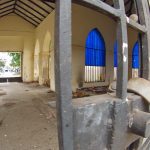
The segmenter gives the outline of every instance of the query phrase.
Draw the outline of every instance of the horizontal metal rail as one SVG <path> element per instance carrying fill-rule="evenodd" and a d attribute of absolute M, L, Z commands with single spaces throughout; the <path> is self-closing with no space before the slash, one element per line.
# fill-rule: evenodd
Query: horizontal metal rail
<path fill-rule="evenodd" d="M 73 0 L 73 3 L 79 4 L 87 7 L 92 9 L 96 11 L 98 11 L 104 14 L 106 14 L 113 17 L 120 18 L 120 16 L 121 14 L 119 9 L 116 9 L 110 6 L 104 2 L 102 1 L 88 0 Z"/>
<path fill-rule="evenodd" d="M 138 31 L 142 33 L 146 33 L 147 31 L 147 30 L 145 25 L 142 25 L 138 23 L 127 17 L 126 16 L 127 23 L 129 26 Z"/>

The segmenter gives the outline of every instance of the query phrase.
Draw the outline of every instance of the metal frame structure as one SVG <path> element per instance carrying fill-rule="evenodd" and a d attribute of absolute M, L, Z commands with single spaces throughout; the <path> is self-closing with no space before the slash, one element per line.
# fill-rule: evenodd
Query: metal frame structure
<path fill-rule="evenodd" d="M 42 4 L 46 6 L 44 7 L 39 5 L 39 4 L 32 0 L 25 0 L 27 1 L 19 0 L 7 0 L 7 1 L 0 3 L 0 18 L 12 13 L 14 13 L 35 26 L 38 26 L 54 9 L 53 5 L 50 4 L 52 3 L 48 3 L 44 1 L 41 1 Z M 46 9 L 47 7 L 48 9 L 48 10 Z M 29 3 L 26 3 L 27 2 Z M 32 7 L 33 6 L 35 7 Z"/>
<path fill-rule="evenodd" d="M 140 12 L 139 19 L 140 23 L 137 23 L 129 19 L 126 15 L 124 5 L 124 0 L 114 0 L 114 8 L 108 5 L 102 1 L 92 0 L 73 0 L 73 2 L 84 6 L 105 14 L 117 20 L 117 37 L 119 50 L 118 53 L 118 63 L 119 61 L 117 76 L 118 76 L 117 81 L 117 91 L 116 95 L 120 100 L 116 107 L 117 111 L 116 116 L 116 121 L 114 127 L 114 129 L 119 127 L 121 131 L 125 130 L 124 127 L 120 127 L 120 123 L 121 119 L 124 123 L 126 108 L 127 91 L 128 71 L 128 44 L 127 29 L 127 25 L 131 26 L 133 29 L 137 30 L 141 34 L 142 42 L 142 59 L 143 63 L 142 68 L 142 75 L 145 79 L 149 79 L 150 73 L 150 64 L 149 60 L 150 50 L 150 43 L 147 42 L 150 41 L 150 25 L 149 10 L 147 0 L 135 0 L 138 10 Z M 73 123 L 73 109 L 72 102 L 71 79 L 71 50 L 72 52 L 71 43 L 71 37 L 72 33 L 71 26 L 71 0 L 56 0 L 56 24 L 55 49 L 56 47 L 55 56 L 55 74 L 56 80 L 57 102 L 58 123 L 59 135 L 59 142 L 60 150 L 74 150 Z M 118 137 L 124 136 L 119 133 L 115 132 L 113 133 L 119 138 L 115 138 L 113 142 L 117 144 L 111 148 L 114 150 L 122 149 L 122 142 L 115 141 L 120 138 Z"/>
<path fill-rule="evenodd" d="M 124 0 L 113 0 L 113 4 L 109 5 L 107 4 L 107 0 L 55 0 L 41 0 L 42 3 L 52 11 L 49 11 L 32 0 L 7 0 L 0 3 L 0 17 L 6 16 L 11 13 L 15 13 L 16 14 L 35 26 L 38 26 L 45 18 L 48 14 L 54 10 L 54 6 L 48 2 L 55 3 L 55 7 L 56 11 L 55 18 L 55 79 L 56 86 L 57 104 L 58 133 L 59 137 L 59 150 L 75 150 L 74 133 L 74 117 L 73 119 L 74 110 L 72 102 L 71 74 L 72 48 L 72 32 L 71 25 L 72 15 L 71 17 L 72 9 L 72 2 L 94 10 L 104 14 L 114 19 L 117 23 L 117 30 L 118 52 L 118 58 L 117 81 L 117 86 L 116 97 L 120 100 L 112 105 L 114 113 L 113 129 L 112 133 L 115 138 L 109 139 L 112 140 L 111 150 L 122 150 L 122 145 L 124 145 L 124 140 L 119 140 L 123 138 L 126 131 L 127 114 L 128 110 L 127 101 L 127 93 L 128 71 L 128 46 L 127 25 L 134 29 L 138 31 L 140 35 L 141 47 L 142 48 L 141 55 L 142 56 L 141 73 L 142 77 L 146 79 L 150 79 L 150 38 L 150 24 L 149 9 L 147 0 L 127 0 L 124 5 Z M 133 4 L 134 4 L 139 16 L 139 21 L 138 23 L 134 21 L 127 17 L 131 14 Z M 125 5 L 128 5 L 128 10 L 125 9 Z M 27 3 L 28 1 L 32 6 Z"/>

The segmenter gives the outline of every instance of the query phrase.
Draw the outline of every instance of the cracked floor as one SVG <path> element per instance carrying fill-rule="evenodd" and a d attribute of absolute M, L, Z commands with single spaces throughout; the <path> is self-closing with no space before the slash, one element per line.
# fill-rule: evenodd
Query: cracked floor
<path fill-rule="evenodd" d="M 55 103 L 55 94 L 49 90 L 49 88 L 42 86 L 40 86 L 34 83 L 30 84 L 18 83 L 1 83 L 0 86 L 0 150 L 58 150 L 57 132 L 56 115 L 55 110 L 55 106 L 49 105 L 49 103 Z"/>

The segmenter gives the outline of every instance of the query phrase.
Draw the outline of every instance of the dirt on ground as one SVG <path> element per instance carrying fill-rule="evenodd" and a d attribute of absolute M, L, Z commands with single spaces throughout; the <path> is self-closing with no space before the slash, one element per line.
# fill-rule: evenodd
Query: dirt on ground
<path fill-rule="evenodd" d="M 0 150 L 58 150 L 57 130 L 55 106 L 55 93 L 51 92 L 48 87 L 40 86 L 36 83 L 24 84 L 26 83 L 1 83 L 0 86 Z"/>

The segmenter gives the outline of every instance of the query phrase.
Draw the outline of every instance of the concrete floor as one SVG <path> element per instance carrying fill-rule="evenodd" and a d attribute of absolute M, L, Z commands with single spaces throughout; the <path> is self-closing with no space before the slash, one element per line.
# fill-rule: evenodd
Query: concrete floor
<path fill-rule="evenodd" d="M 51 102 L 55 101 L 55 93 L 50 92 L 48 88 L 42 86 L 38 86 L 38 85 L 34 83 L 30 84 L 16 83 L 2 83 L 0 86 L 0 95 L 1 93 L 0 100 L 0 150 L 58 150 L 57 132 L 56 117 L 55 108 L 49 106 L 47 102 Z"/>

